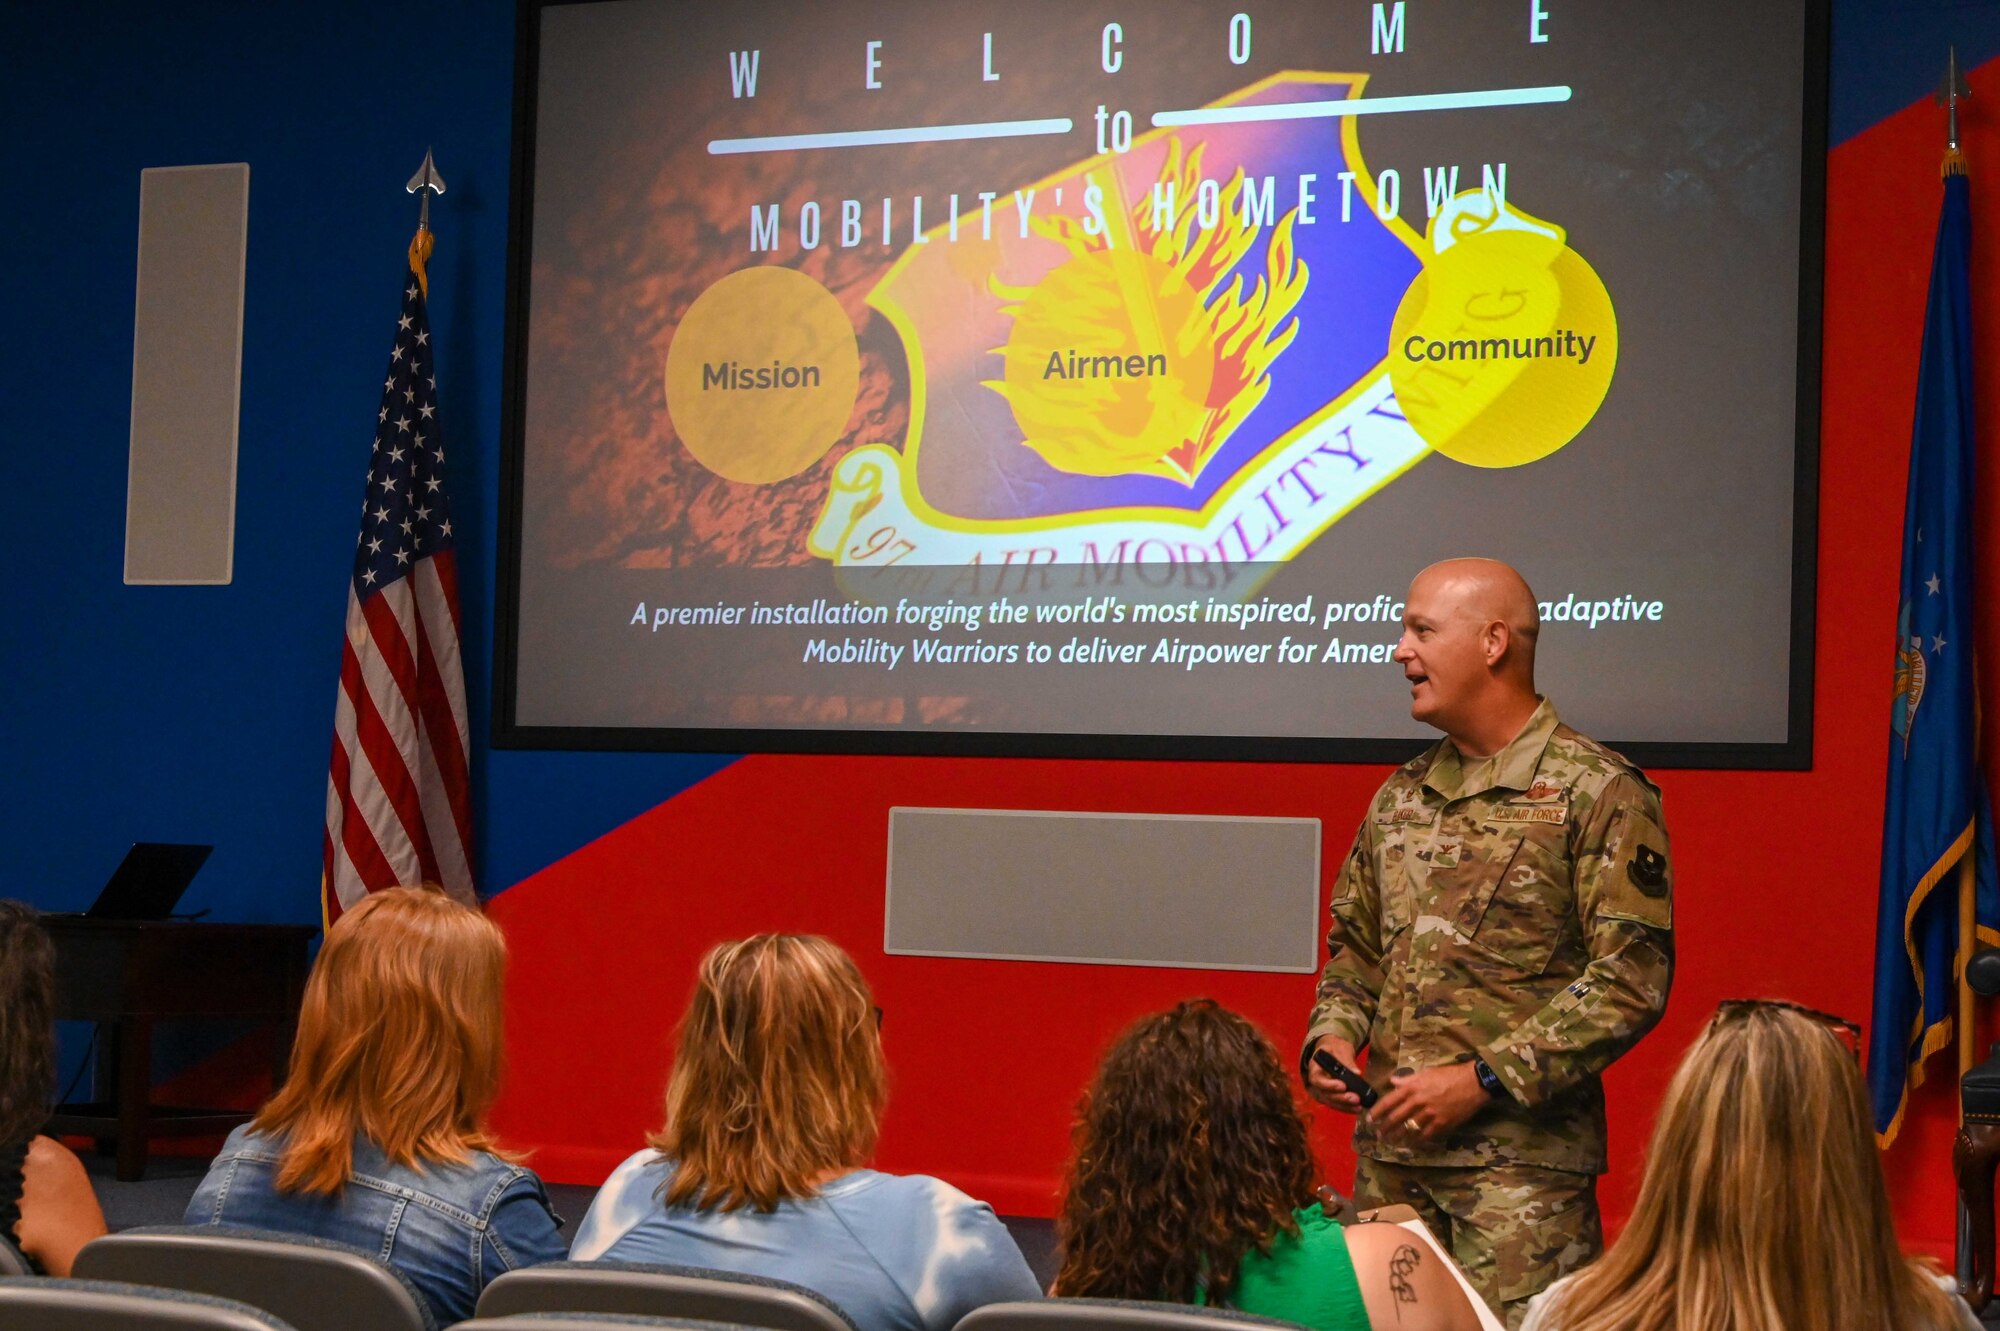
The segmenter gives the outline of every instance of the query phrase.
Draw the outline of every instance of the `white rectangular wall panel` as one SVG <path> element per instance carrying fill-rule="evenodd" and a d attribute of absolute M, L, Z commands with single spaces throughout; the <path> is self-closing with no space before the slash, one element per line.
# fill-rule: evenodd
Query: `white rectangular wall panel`
<path fill-rule="evenodd" d="M 142 170 L 124 572 L 126 584 L 227 584 L 232 577 L 249 175 L 247 163 L 148 168 Z"/>
<path fill-rule="evenodd" d="M 1326 926 L 1320 910 L 1320 821 L 1305 819 L 894 807 L 890 813 L 885 949 L 888 953 L 1255 971 L 1314 972 Z"/>

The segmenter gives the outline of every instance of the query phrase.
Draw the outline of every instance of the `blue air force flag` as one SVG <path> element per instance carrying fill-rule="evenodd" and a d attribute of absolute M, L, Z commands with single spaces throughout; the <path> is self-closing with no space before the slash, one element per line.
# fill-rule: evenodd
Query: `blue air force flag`
<path fill-rule="evenodd" d="M 1925 1059 L 1951 1042 L 1957 921 L 1956 867 L 1966 853 L 1976 856 L 1980 931 L 2000 942 L 2000 889 L 1996 889 L 1991 819 L 1978 768 L 1978 723 L 1973 654 L 1973 537 L 1974 461 L 1971 322 L 1968 277 L 1970 230 L 1968 178 L 1947 174 L 1933 263 L 1921 356 L 1906 505 L 1894 662 L 1894 683 L 1868 1075 L 1877 1129 L 1886 1145 L 1900 1128 L 1908 1091 L 1923 1081 Z"/>

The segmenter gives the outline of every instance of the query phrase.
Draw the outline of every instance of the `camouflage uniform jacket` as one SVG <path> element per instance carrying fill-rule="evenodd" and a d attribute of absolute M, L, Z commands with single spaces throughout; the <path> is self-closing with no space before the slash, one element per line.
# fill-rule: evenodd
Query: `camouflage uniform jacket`
<path fill-rule="evenodd" d="M 1449 738 L 1397 770 L 1379 790 L 1335 887 L 1328 950 L 1305 1048 L 1327 1034 L 1369 1047 L 1367 1078 L 1385 1091 L 1392 1071 L 1484 1058 L 1508 1093 L 1429 1146 L 1406 1146 L 1360 1119 L 1353 1141 L 1358 1154 L 1403 1165 L 1468 1166 L 1512 1162 L 1594 1174 L 1607 1168 L 1602 1071 L 1658 1022 L 1672 976 L 1671 872 L 1657 789 L 1626 759 L 1563 725 L 1545 698 L 1519 735 L 1493 758 L 1467 764 Z"/>

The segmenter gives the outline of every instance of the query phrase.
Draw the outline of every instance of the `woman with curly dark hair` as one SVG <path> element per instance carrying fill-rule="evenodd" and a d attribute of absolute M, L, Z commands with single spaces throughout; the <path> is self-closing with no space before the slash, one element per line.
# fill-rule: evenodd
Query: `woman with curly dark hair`
<path fill-rule="evenodd" d="M 107 1229 L 87 1174 L 73 1152 L 39 1132 L 49 1115 L 54 1084 L 54 948 L 34 909 L 17 901 L 0 900 L 0 1230 L 42 1271 L 66 1277 L 77 1250 Z"/>
<path fill-rule="evenodd" d="M 1305 1121 L 1293 1097 L 1291 1080 L 1271 1043 L 1248 1021 L 1209 1000 L 1194 1000 L 1138 1021 L 1115 1042 L 1081 1104 L 1062 1208 L 1057 1223 L 1061 1259 L 1055 1294 L 1224 1305 L 1329 1331 L 1458 1331 L 1479 1325 L 1470 1305 L 1438 1257 L 1397 1225 L 1365 1224 L 1342 1228 L 1319 1205 Z"/>

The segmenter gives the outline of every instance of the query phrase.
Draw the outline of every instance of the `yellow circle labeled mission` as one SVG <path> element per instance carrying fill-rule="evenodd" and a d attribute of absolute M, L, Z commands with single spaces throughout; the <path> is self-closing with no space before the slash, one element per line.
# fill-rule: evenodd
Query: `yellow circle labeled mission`
<path fill-rule="evenodd" d="M 1417 433 L 1437 451 L 1465 464 L 1494 468 L 1524 465 L 1555 452 L 1575 438 L 1602 405 L 1615 370 L 1618 349 L 1615 311 L 1603 282 L 1587 262 L 1551 231 L 1496 227 L 1463 235 L 1429 261 L 1404 295 L 1393 321 L 1388 366 L 1398 401 Z"/>
<path fill-rule="evenodd" d="M 817 462 L 840 436 L 851 415 L 859 388 L 859 352 L 852 324 L 837 299 L 820 282 L 796 270 L 775 266 L 738 270 L 714 283 L 691 303 L 668 348 L 664 377 L 669 415 L 680 440 L 705 467 L 728 480 L 766 485 L 795 475 Z"/>

